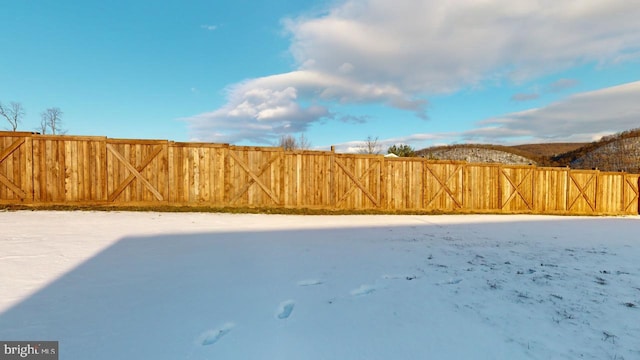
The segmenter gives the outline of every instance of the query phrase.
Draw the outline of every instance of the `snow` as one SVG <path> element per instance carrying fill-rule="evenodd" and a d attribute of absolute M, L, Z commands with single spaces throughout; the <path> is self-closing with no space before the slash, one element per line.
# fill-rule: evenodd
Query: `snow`
<path fill-rule="evenodd" d="M 127 212 L 17 212 L 0 212 L 0 340 L 59 340 L 61 359 L 448 359 L 640 359 L 640 217 L 580 217 L 476 215 L 456 216 L 308 216 Z"/>

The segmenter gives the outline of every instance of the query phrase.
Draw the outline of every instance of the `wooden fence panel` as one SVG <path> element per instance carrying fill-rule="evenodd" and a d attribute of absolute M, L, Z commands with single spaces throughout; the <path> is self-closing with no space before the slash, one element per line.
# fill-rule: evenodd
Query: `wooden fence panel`
<path fill-rule="evenodd" d="M 383 208 L 393 210 L 416 210 L 423 209 L 424 205 L 424 193 L 425 189 L 424 182 L 424 170 L 425 162 L 421 159 L 401 158 L 389 158 L 384 160 L 384 167 L 382 175 L 384 181 L 383 202 L 382 204 Z"/>
<path fill-rule="evenodd" d="M 225 203 L 232 206 L 270 207 L 283 205 L 282 197 L 283 175 L 282 167 L 284 151 L 280 148 L 242 147 L 230 146 L 225 161 Z"/>
<path fill-rule="evenodd" d="M 33 155 L 35 160 L 33 164 L 34 192 L 34 201 L 41 202 L 64 203 L 68 202 L 77 203 L 97 203 L 106 200 L 106 170 L 104 166 L 106 153 L 106 138 L 92 137 L 48 136 L 35 136 L 32 138 L 33 144 Z"/>
<path fill-rule="evenodd" d="M 625 177 L 618 173 L 607 173 L 603 172 L 599 174 L 598 181 L 598 185 L 596 197 L 596 209 L 598 213 L 609 214 L 614 214 L 623 212 L 625 208 L 624 200 L 625 182 Z"/>
<path fill-rule="evenodd" d="M 425 180 L 424 203 L 424 209 L 430 210 L 449 211 L 454 211 L 462 209 L 465 207 L 464 183 L 465 179 L 465 164 L 461 163 L 425 162 L 423 172 Z"/>
<path fill-rule="evenodd" d="M 331 191 L 332 177 L 332 159 L 333 153 L 328 152 L 306 151 L 287 152 L 283 156 L 283 172 L 282 189 L 283 205 L 287 207 L 331 208 L 334 198 Z"/>
<path fill-rule="evenodd" d="M 597 195 L 599 171 L 587 171 L 573 170 L 569 172 L 567 204 L 566 210 L 574 214 L 592 214 L 597 212 Z"/>
<path fill-rule="evenodd" d="M 224 206 L 224 178 L 225 160 L 228 150 L 228 145 L 184 143 L 172 143 L 169 147 L 169 166 L 170 170 L 169 179 L 169 199 L 171 203 L 182 204 Z"/>
<path fill-rule="evenodd" d="M 29 133 L 10 132 L 0 133 L 0 201 L 8 203 L 21 203 L 33 201 L 32 156 L 32 141 Z"/>
<path fill-rule="evenodd" d="M 122 140 L 108 139 L 106 143 L 107 155 L 107 166 L 108 180 L 107 189 L 109 202 L 126 204 L 149 203 L 168 203 L 169 176 L 168 157 L 168 141 L 154 140 Z"/>
<path fill-rule="evenodd" d="M 343 209 L 374 209 L 381 208 L 382 204 L 382 188 L 381 175 L 384 162 L 384 157 L 380 156 L 364 155 L 350 155 L 336 154 L 334 157 L 334 190 L 336 193 L 336 207 Z"/>
<path fill-rule="evenodd" d="M 501 209 L 499 189 L 499 182 L 500 166 L 491 164 L 469 164 L 465 166 L 465 187 L 464 191 L 465 203 L 465 208 L 469 210 L 482 212 Z"/>
<path fill-rule="evenodd" d="M 623 203 L 624 207 L 623 212 L 627 214 L 640 214 L 640 175 L 636 174 L 624 174 L 624 186 Z"/>
<path fill-rule="evenodd" d="M 568 189 L 568 184 L 569 178 L 568 176 L 569 170 L 564 168 L 539 168 L 535 170 L 534 189 L 534 199 L 535 203 L 534 208 L 537 213 L 561 213 L 566 212 Z"/>
<path fill-rule="evenodd" d="M 499 180 L 499 185 L 501 210 L 505 212 L 533 212 L 535 208 L 534 196 L 535 168 L 531 167 L 500 167 Z"/>

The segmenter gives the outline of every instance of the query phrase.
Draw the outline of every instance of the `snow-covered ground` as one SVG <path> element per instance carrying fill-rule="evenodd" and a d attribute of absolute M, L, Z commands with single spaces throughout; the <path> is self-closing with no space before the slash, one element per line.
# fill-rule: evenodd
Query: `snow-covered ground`
<path fill-rule="evenodd" d="M 640 359 L 640 217 L 592 218 L 537 216 L 301 216 L 176 213 L 82 212 L 19 212 L 0 212 L 0 340 L 59 340 L 61 359 L 553 359 Z"/>

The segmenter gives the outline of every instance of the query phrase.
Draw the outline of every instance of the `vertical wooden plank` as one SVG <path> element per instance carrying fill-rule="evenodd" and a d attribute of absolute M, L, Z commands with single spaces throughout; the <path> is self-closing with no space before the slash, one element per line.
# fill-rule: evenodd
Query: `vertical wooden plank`
<path fill-rule="evenodd" d="M 4 161 L 6 171 L 4 171 L 5 175 L 10 181 L 15 182 L 16 178 L 17 178 L 15 174 L 15 169 L 19 170 L 19 166 L 16 162 L 16 156 L 20 149 L 20 148 L 14 150 L 12 154 L 7 157 Z M 18 195 L 14 191 L 7 188 L 6 191 L 6 197 L 11 200 L 18 200 Z M 6 145 L 11 145 L 14 141 L 18 140 L 17 137 L 11 137 L 10 142 Z"/>
<path fill-rule="evenodd" d="M 168 151 L 169 141 L 163 141 L 162 146 L 163 150 L 159 155 L 161 161 L 160 164 L 160 170 L 159 172 L 162 176 L 158 183 L 158 191 L 162 194 L 163 202 L 168 203 L 169 182 L 168 181 L 169 172 L 168 161 Z M 154 202 L 158 200 L 154 198 Z"/>
<path fill-rule="evenodd" d="M 57 202 L 64 200 L 64 193 L 66 180 L 65 157 L 65 153 L 64 142 L 59 141 L 55 140 L 57 141 L 52 141 L 52 146 L 55 152 L 55 156 L 53 164 L 54 172 L 52 172 L 52 185 L 53 183 L 52 201 Z"/>
<path fill-rule="evenodd" d="M 148 193 L 139 179 L 136 179 L 136 185 L 135 192 L 132 196 L 132 200 L 137 201 L 146 201 L 150 200 Z M 144 146 L 140 144 L 136 144 L 132 146 L 132 157 L 130 163 L 135 166 L 133 167 L 137 167 L 142 163 L 143 151 Z M 150 179 L 148 171 L 149 167 L 142 172 L 142 175 Z M 153 180 L 150 182 L 155 185 Z M 145 155 L 147 155 L 145 150 Z"/>
<path fill-rule="evenodd" d="M 224 158 L 225 156 L 224 170 L 225 168 L 224 175 L 224 199 L 223 201 L 225 205 L 229 206 L 231 205 L 230 201 L 232 198 L 231 192 L 232 190 L 231 180 L 232 182 L 232 173 L 231 175 L 232 167 L 230 163 L 233 160 L 229 154 L 231 150 L 232 151 L 230 147 L 225 149 Z"/>
<path fill-rule="evenodd" d="M 5 200 L 9 201 L 8 189 L 0 183 L 0 201 Z M 6 149 L 11 145 L 7 144 L 9 143 L 9 137 L 2 136 L 1 138 L 0 136 L 0 151 L 2 151 Z M 0 174 L 6 174 L 6 165 L 4 162 L 0 162 Z"/>
<path fill-rule="evenodd" d="M 72 159 L 71 142 L 69 141 L 61 140 L 57 141 L 59 148 L 62 152 L 63 161 L 60 163 L 63 168 L 63 172 L 64 184 L 62 192 L 58 195 L 62 195 L 57 199 L 60 201 L 73 200 L 72 196 L 71 185 L 73 167 L 71 163 Z"/>
<path fill-rule="evenodd" d="M 99 196 L 97 191 L 99 184 L 100 178 L 99 169 L 99 165 L 97 161 L 96 162 L 98 151 L 99 141 L 87 141 L 86 143 L 88 152 L 85 153 L 86 157 L 85 162 L 86 160 L 85 166 L 87 169 L 86 175 L 90 176 L 89 187 L 87 194 L 88 199 L 94 201 L 101 200 Z"/>
<path fill-rule="evenodd" d="M 200 202 L 211 202 L 211 192 L 210 188 L 213 183 L 213 179 L 210 173 L 211 156 L 212 148 L 200 148 L 201 165 L 200 188 L 201 195 Z"/>
<path fill-rule="evenodd" d="M 32 136 L 28 136 L 25 140 L 25 161 L 24 184 L 24 188 L 27 195 L 27 201 L 32 202 L 34 197 L 33 176 L 33 141 Z"/>
<path fill-rule="evenodd" d="M 213 184 L 213 203 L 217 206 L 224 206 L 224 178 L 225 156 L 225 151 L 226 147 L 220 148 L 216 147 L 213 152 L 214 156 L 212 166 L 212 175 L 215 180 Z"/>
<path fill-rule="evenodd" d="M 185 173 L 187 181 L 185 181 L 185 186 L 187 199 L 191 202 L 195 200 L 196 196 L 195 187 L 195 173 L 194 169 L 197 165 L 197 153 L 196 149 L 190 148 L 188 150 L 188 161 L 186 164 Z"/>
<path fill-rule="evenodd" d="M 96 190 L 97 195 L 97 199 L 104 201 L 108 199 L 107 183 L 108 171 L 108 164 L 106 150 L 106 138 L 97 142 L 97 155 L 96 159 L 97 165 L 97 173 L 99 174 L 99 178 L 97 182 L 98 186 Z"/>
<path fill-rule="evenodd" d="M 295 183 L 296 205 L 298 207 L 302 205 L 303 201 L 302 196 L 303 198 L 303 193 L 301 177 L 302 171 L 302 154 L 296 154 L 295 169 L 295 177 L 294 175 Z"/>
<path fill-rule="evenodd" d="M 81 159 L 80 163 L 82 167 L 82 172 L 83 194 L 82 199 L 86 201 L 89 200 L 95 200 L 95 198 L 92 194 L 92 189 L 94 186 L 95 177 L 91 175 L 92 164 L 91 159 L 91 151 L 93 148 L 93 143 L 86 140 L 81 142 L 83 155 Z"/>
<path fill-rule="evenodd" d="M 80 190 L 80 186 L 79 188 L 80 182 L 79 180 L 80 176 L 80 170 L 78 166 L 79 148 L 79 141 L 69 140 L 71 152 L 71 160 L 70 162 L 72 166 L 71 173 L 71 182 L 72 198 L 74 202 L 79 201 Z"/>
<path fill-rule="evenodd" d="M 45 143 L 41 139 L 37 138 L 33 141 L 34 151 L 34 202 L 46 202 L 46 181 L 44 178 L 44 170 L 46 166 Z"/>
<path fill-rule="evenodd" d="M 45 140 L 45 151 L 44 153 L 45 165 L 42 170 L 44 171 L 43 178 L 45 182 L 45 195 L 44 199 L 47 203 L 53 201 L 54 193 L 54 183 L 55 177 L 54 175 L 56 171 L 54 167 L 56 161 L 58 157 L 58 149 L 54 148 L 54 142 L 50 140 Z"/>
<path fill-rule="evenodd" d="M 117 164 L 114 162 L 117 161 L 111 153 L 106 150 L 106 141 L 105 143 L 105 154 L 107 162 L 107 176 L 105 180 L 107 186 L 106 189 L 107 198 L 114 192 L 117 186 L 115 183 L 117 168 Z"/>
<path fill-rule="evenodd" d="M 174 204 L 178 202 L 176 190 L 176 181 L 175 183 L 176 171 L 175 155 L 177 144 L 172 142 L 168 146 L 167 152 L 168 150 L 168 200 L 169 204 Z"/>
<path fill-rule="evenodd" d="M 330 173 L 329 189 L 330 197 L 330 207 L 335 210 L 336 206 L 337 195 L 336 176 L 335 152 L 335 146 L 331 146 L 331 152 L 329 161 Z"/>
<path fill-rule="evenodd" d="M 58 184 L 57 181 L 59 180 L 60 176 L 57 175 L 58 169 L 55 167 L 58 162 L 58 150 L 55 141 L 47 140 L 46 143 L 47 149 L 46 154 L 46 158 L 47 164 L 45 169 L 45 173 L 47 185 L 47 196 L 46 198 L 48 202 L 53 202 L 56 198 Z"/>

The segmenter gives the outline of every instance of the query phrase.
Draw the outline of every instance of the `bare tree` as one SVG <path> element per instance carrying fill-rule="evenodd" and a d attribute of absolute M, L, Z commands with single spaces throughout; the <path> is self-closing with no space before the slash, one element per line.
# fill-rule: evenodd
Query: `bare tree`
<path fill-rule="evenodd" d="M 363 154 L 380 154 L 381 152 L 381 144 L 380 146 L 378 137 L 376 137 L 368 136 L 365 140 L 360 146 L 358 152 L 358 153 Z"/>
<path fill-rule="evenodd" d="M 41 116 L 41 120 L 39 126 L 35 128 L 36 132 L 37 132 L 40 134 L 44 135 L 47 133 L 48 125 L 45 116 Z"/>
<path fill-rule="evenodd" d="M 63 113 L 60 108 L 56 107 L 52 107 L 54 108 L 49 108 L 44 111 L 41 115 L 41 125 L 45 125 L 50 131 L 52 135 L 61 134 L 65 134 L 67 130 L 63 130 L 61 126 L 62 124 L 62 115 Z"/>
<path fill-rule="evenodd" d="M 25 114 L 24 108 L 22 107 L 21 103 L 15 102 L 11 102 L 9 107 L 5 107 L 1 102 L 0 105 L 0 115 L 6 119 L 10 123 L 12 131 L 16 131 L 18 126 Z"/>
<path fill-rule="evenodd" d="M 311 148 L 311 143 L 308 138 L 303 134 L 305 133 L 301 133 L 297 140 L 298 145 L 298 149 L 305 150 L 307 150 Z"/>
<path fill-rule="evenodd" d="M 287 134 L 281 136 L 279 141 L 279 145 L 278 146 L 282 148 L 286 151 L 294 150 L 297 149 L 297 143 L 296 139 L 291 135 Z"/>
<path fill-rule="evenodd" d="M 309 149 L 311 145 L 309 141 L 305 135 L 301 134 L 298 139 L 289 134 L 281 135 L 278 146 L 282 148 L 287 151 L 298 150 L 304 150 Z"/>

